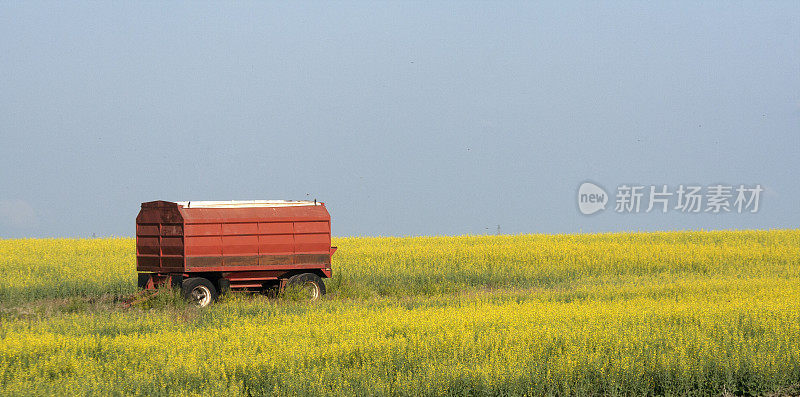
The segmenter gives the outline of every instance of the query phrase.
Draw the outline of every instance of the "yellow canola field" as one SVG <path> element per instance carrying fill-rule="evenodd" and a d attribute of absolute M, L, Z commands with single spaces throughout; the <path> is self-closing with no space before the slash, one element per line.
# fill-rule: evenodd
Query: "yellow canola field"
<path fill-rule="evenodd" d="M 334 264 L 335 277 L 326 281 L 329 293 L 322 302 L 308 304 L 234 293 L 207 309 L 194 309 L 169 296 L 147 307 L 122 310 L 114 299 L 135 291 L 133 239 L 100 239 L 0 240 L 0 393 L 7 395 L 645 395 L 799 392 L 800 378 L 800 230 L 772 231 L 693 232 L 388 238 L 340 238 Z"/>

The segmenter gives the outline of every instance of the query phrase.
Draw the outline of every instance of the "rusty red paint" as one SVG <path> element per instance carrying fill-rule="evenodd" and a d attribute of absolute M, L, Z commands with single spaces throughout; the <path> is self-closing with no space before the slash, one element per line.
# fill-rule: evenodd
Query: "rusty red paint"
<path fill-rule="evenodd" d="M 250 279 L 263 280 L 273 280 L 297 270 L 314 271 L 323 277 L 331 277 L 331 257 L 337 248 L 331 246 L 330 215 L 322 202 L 287 206 L 249 206 L 229 208 L 202 207 L 194 208 L 189 204 L 161 201 L 142 203 L 141 210 L 137 217 L 136 236 L 137 271 L 164 275 L 178 273 L 190 275 L 197 272 L 220 272 L 222 277 L 232 280 L 237 279 L 237 273 L 250 272 Z"/>

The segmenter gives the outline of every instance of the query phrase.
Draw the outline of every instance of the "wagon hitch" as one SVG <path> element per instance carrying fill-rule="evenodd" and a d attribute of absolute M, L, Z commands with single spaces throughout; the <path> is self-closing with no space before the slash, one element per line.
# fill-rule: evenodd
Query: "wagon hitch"
<path fill-rule="evenodd" d="M 122 308 L 129 308 L 135 305 L 143 303 L 149 300 L 162 293 L 169 288 L 162 288 L 158 289 L 144 289 L 123 299 Z"/>
<path fill-rule="evenodd" d="M 171 291 L 174 285 L 178 287 L 182 276 L 151 274 L 143 289 L 123 299 L 122 308 L 128 308 L 143 303 L 166 291 Z"/>

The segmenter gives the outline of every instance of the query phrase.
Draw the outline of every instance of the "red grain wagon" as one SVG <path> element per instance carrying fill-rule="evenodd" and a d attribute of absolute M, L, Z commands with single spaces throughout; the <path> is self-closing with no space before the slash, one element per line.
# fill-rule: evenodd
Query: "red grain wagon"
<path fill-rule="evenodd" d="M 331 247 L 331 233 L 330 216 L 323 202 L 312 201 L 202 201 L 180 202 L 155 201 L 142 203 L 137 219 L 136 234 L 137 268 L 140 288 L 154 289 L 166 283 L 175 286 L 180 286 L 185 296 L 200 306 L 207 306 L 220 292 L 230 289 L 251 289 L 262 290 L 273 288 L 280 290 L 287 286 L 296 286 L 314 301 L 326 292 L 322 278 L 331 277 L 331 258 L 337 247 Z"/>

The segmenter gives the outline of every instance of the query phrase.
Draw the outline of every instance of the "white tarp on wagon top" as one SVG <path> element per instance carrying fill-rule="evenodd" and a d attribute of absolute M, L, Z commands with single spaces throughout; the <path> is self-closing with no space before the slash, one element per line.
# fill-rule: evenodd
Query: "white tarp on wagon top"
<path fill-rule="evenodd" d="M 298 201 L 288 200 L 233 200 L 229 201 L 180 201 L 175 203 L 185 208 L 236 208 L 259 207 L 280 207 L 303 206 L 309 206 L 322 205 L 322 202 L 303 200 Z"/>

